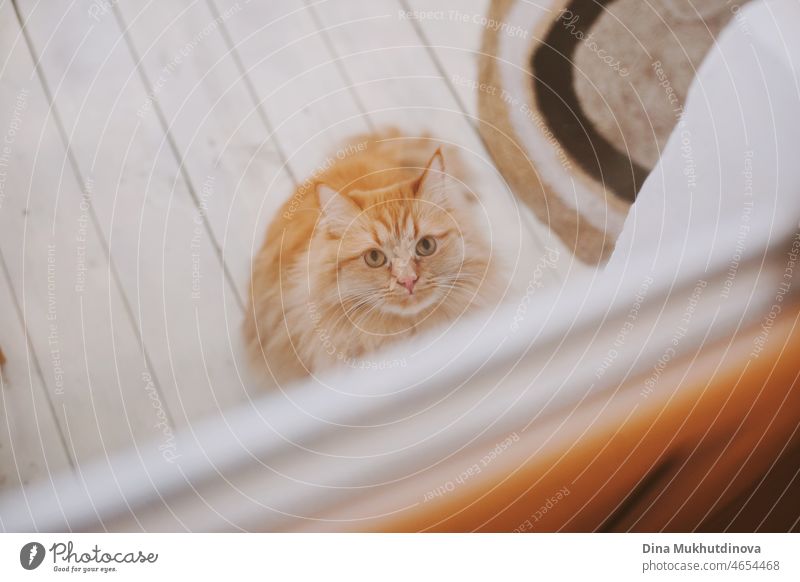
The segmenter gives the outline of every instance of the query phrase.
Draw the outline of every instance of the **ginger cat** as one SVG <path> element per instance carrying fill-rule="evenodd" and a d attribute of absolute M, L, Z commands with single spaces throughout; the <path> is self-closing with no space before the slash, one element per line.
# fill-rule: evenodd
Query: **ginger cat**
<path fill-rule="evenodd" d="M 499 296 L 495 270 L 490 265 L 491 249 L 472 219 L 476 200 L 446 168 L 460 168 L 454 151 L 445 154 L 428 138 L 403 138 L 395 130 L 351 142 L 297 190 L 270 225 L 266 239 L 253 264 L 249 308 L 243 328 L 251 358 L 263 364 L 274 379 L 280 384 L 338 365 L 364 361 L 375 349 L 452 321 L 476 307 L 486 305 Z"/>

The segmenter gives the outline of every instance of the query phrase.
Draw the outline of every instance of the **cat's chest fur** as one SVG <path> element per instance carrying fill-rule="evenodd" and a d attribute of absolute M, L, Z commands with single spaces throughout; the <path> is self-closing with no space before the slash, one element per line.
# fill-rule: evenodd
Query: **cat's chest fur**
<path fill-rule="evenodd" d="M 441 324 L 442 315 L 434 312 L 421 313 L 416 317 L 391 317 L 376 310 L 366 316 L 359 317 L 348 310 L 331 290 L 299 283 L 287 295 L 293 298 L 285 312 L 291 333 L 289 339 L 301 360 L 311 373 L 345 364 L 350 366 L 378 364 L 381 357 L 377 353 L 387 346 L 412 338 Z"/>

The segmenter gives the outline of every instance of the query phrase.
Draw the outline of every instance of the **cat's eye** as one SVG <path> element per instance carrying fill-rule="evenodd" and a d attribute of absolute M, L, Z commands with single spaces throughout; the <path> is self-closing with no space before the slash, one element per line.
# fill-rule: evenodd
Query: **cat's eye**
<path fill-rule="evenodd" d="M 416 251 L 418 255 L 423 256 L 428 256 L 434 253 L 437 247 L 436 241 L 433 237 L 429 236 L 425 236 L 419 240 L 416 246 Z"/>
<path fill-rule="evenodd" d="M 385 254 L 381 251 L 377 249 L 371 249 L 365 253 L 364 258 L 366 263 L 369 267 L 376 268 L 383 266 L 386 262 L 386 258 Z"/>

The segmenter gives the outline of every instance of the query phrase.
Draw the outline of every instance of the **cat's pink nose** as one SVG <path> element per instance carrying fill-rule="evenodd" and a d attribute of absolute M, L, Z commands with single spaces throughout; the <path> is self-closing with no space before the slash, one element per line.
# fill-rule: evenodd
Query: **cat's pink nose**
<path fill-rule="evenodd" d="M 397 279 L 398 283 L 405 287 L 410 295 L 412 294 L 418 277 L 414 274 L 406 276 Z"/>

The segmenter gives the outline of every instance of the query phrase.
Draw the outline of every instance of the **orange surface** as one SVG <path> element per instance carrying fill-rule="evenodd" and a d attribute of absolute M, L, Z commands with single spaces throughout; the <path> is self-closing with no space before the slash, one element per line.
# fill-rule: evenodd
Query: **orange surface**
<path fill-rule="evenodd" d="M 744 507 L 752 514 L 754 496 L 765 519 L 757 518 L 751 528 L 775 529 L 768 518 L 777 516 L 772 506 L 798 507 L 788 502 L 786 486 L 774 487 L 762 479 L 769 471 L 790 476 L 782 482 L 794 485 L 800 465 L 798 430 L 800 422 L 800 329 L 797 324 L 800 311 L 787 309 L 771 330 L 761 355 L 752 359 L 753 340 L 762 329 L 757 325 L 742 332 L 730 342 L 707 346 L 695 361 L 673 361 L 650 397 L 640 397 L 641 378 L 609 398 L 608 406 L 598 418 L 598 402 L 575 414 L 576 419 L 559 432 L 561 446 L 530 457 L 536 443 L 523 441 L 504 454 L 504 463 L 466 486 L 399 519 L 380 523 L 379 528 L 386 531 L 659 531 L 724 530 L 741 514 Z M 783 510 L 781 528 L 793 527 L 794 519 Z"/>

